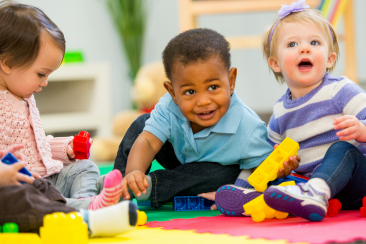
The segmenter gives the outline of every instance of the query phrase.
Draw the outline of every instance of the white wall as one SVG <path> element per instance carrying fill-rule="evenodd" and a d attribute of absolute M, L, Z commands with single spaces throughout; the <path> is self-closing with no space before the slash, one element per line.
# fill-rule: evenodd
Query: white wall
<path fill-rule="evenodd" d="M 128 70 L 120 42 L 103 0 L 64 0 L 60 1 L 50 0 L 18 0 L 22 3 L 31 4 L 40 8 L 59 26 L 64 33 L 67 41 L 67 49 L 84 51 L 86 62 L 106 61 L 110 62 L 112 70 L 111 79 L 111 93 L 114 113 L 130 107 Z M 271 112 L 273 104 L 283 93 L 286 89 L 285 85 L 279 85 L 269 72 L 260 50 L 232 50 L 232 65 L 238 68 L 237 92 L 246 104 L 258 112 Z M 144 51 L 143 62 L 147 63 L 153 61 L 160 60 L 162 51 L 169 40 L 179 33 L 178 18 L 178 0 L 147 0 L 149 15 Z M 264 12 L 262 13 L 234 14 L 230 15 L 215 15 L 199 17 L 199 26 L 214 29 L 225 35 L 261 34 L 264 30 L 277 16 L 277 12 Z M 355 20 L 356 24 L 358 73 L 361 81 L 366 81 L 366 69 L 361 68 L 365 66 L 366 61 L 363 57 L 366 53 L 366 33 L 363 27 L 366 22 L 366 17 L 364 13 L 366 9 L 366 0 L 355 0 Z M 335 71 L 334 75 L 342 75 L 344 66 L 343 44 L 341 44 L 342 55 Z"/>

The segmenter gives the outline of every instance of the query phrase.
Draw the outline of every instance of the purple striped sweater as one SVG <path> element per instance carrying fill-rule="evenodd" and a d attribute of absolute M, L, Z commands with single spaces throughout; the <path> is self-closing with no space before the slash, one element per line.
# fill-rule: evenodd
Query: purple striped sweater
<path fill-rule="evenodd" d="M 269 141 L 272 145 L 281 143 L 287 136 L 298 142 L 300 146 L 298 153 L 301 159 L 300 165 L 296 171 L 301 174 L 312 175 L 321 163 L 328 148 L 335 142 L 339 140 L 333 127 L 333 119 L 345 115 L 355 115 L 362 123 L 366 124 L 366 93 L 355 83 L 345 77 L 335 77 L 325 73 L 322 84 L 303 97 L 296 100 L 290 100 L 290 91 L 288 90 L 276 103 L 274 107 L 274 111 L 268 126 L 268 133 Z M 347 141 L 354 145 L 364 154 L 366 154 L 366 144 L 353 140 Z"/>

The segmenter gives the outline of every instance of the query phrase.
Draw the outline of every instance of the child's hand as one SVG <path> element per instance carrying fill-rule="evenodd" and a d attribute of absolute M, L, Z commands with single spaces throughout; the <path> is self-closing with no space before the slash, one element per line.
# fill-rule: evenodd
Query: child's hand
<path fill-rule="evenodd" d="M 335 130 L 343 129 L 335 134 L 338 136 L 340 140 L 345 141 L 354 139 L 356 140 L 361 137 L 362 133 L 362 129 L 364 126 L 355 116 L 351 115 L 346 115 L 339 118 L 335 118 L 333 121 L 334 129 Z"/>
<path fill-rule="evenodd" d="M 18 181 L 21 181 L 32 184 L 34 180 L 34 178 L 21 173 L 19 173 L 19 170 L 23 168 L 27 164 L 23 161 L 21 161 L 10 165 L 5 164 L 1 162 L 0 163 L 0 186 L 20 185 L 22 184 Z"/>
<path fill-rule="evenodd" d="M 12 146 L 11 146 L 6 150 L 0 150 L 0 158 L 2 158 L 8 153 L 12 153 L 15 158 L 19 160 L 17 161 L 25 161 L 25 155 L 18 151 L 24 147 L 25 146 L 21 144 L 17 144 Z"/>
<path fill-rule="evenodd" d="M 141 196 L 141 191 L 144 195 L 146 192 L 146 188 L 150 187 L 149 186 L 147 179 L 144 173 L 138 170 L 134 170 L 125 176 L 122 181 L 123 186 L 122 187 L 122 197 L 126 200 L 131 198 L 131 197 L 128 192 L 128 188 L 129 188 L 134 192 L 137 197 Z"/>
<path fill-rule="evenodd" d="M 198 196 L 205 198 L 212 201 L 215 201 L 215 197 L 216 191 L 215 192 L 211 192 L 198 194 Z M 214 204 L 211 206 L 211 210 L 217 210 L 217 208 L 216 204 Z"/>
<path fill-rule="evenodd" d="M 73 148 L 73 143 L 71 140 L 71 142 L 68 146 L 66 150 L 67 154 L 70 159 L 74 159 L 75 158 L 75 154 Z M 89 140 L 90 147 L 93 143 L 93 141 L 91 137 Z"/>
<path fill-rule="evenodd" d="M 283 178 L 291 174 L 291 172 L 297 168 L 298 168 L 299 164 L 299 163 L 301 160 L 299 156 L 297 155 L 295 156 L 289 157 L 289 159 L 288 161 L 284 161 L 283 165 L 284 167 L 284 169 L 280 168 L 279 169 L 277 173 L 277 178 Z M 274 147 L 274 149 L 276 149 L 278 145 L 277 143 Z"/>

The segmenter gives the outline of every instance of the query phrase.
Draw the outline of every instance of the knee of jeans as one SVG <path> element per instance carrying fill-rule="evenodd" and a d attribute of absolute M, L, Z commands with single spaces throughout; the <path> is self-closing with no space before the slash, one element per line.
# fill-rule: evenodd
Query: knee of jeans
<path fill-rule="evenodd" d="M 329 150 L 333 150 L 337 152 L 346 152 L 352 149 L 358 149 L 355 146 L 347 142 L 343 141 L 339 141 L 334 143 L 330 146 Z"/>
<path fill-rule="evenodd" d="M 100 176 L 100 172 L 99 169 L 95 163 L 89 160 L 85 160 L 80 160 L 76 161 L 73 165 L 72 171 L 76 172 L 80 172 L 87 171 L 90 173 L 95 173 L 99 176 L 98 177 Z"/>

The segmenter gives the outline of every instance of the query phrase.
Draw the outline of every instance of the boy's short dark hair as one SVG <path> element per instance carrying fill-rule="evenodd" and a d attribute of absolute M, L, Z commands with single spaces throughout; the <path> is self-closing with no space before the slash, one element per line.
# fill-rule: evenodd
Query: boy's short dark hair
<path fill-rule="evenodd" d="M 35 60 L 38 54 L 40 46 L 40 38 L 42 31 L 47 31 L 50 35 L 56 45 L 60 48 L 63 53 L 65 52 L 65 39 L 63 34 L 52 20 L 40 9 L 29 5 L 17 3 L 13 1 L 0 1 L 0 60 L 6 60 L 8 66 L 13 67 L 25 67 L 32 64 Z"/>
<path fill-rule="evenodd" d="M 192 29 L 184 32 L 171 39 L 165 48 L 162 55 L 163 62 L 167 78 L 171 80 L 172 70 L 174 65 L 177 61 L 185 65 L 199 61 L 205 61 L 214 56 L 220 57 L 225 67 L 229 70 L 231 66 L 231 62 L 230 47 L 224 36 L 213 30 L 205 28 L 199 28 L 197 29 Z"/>

